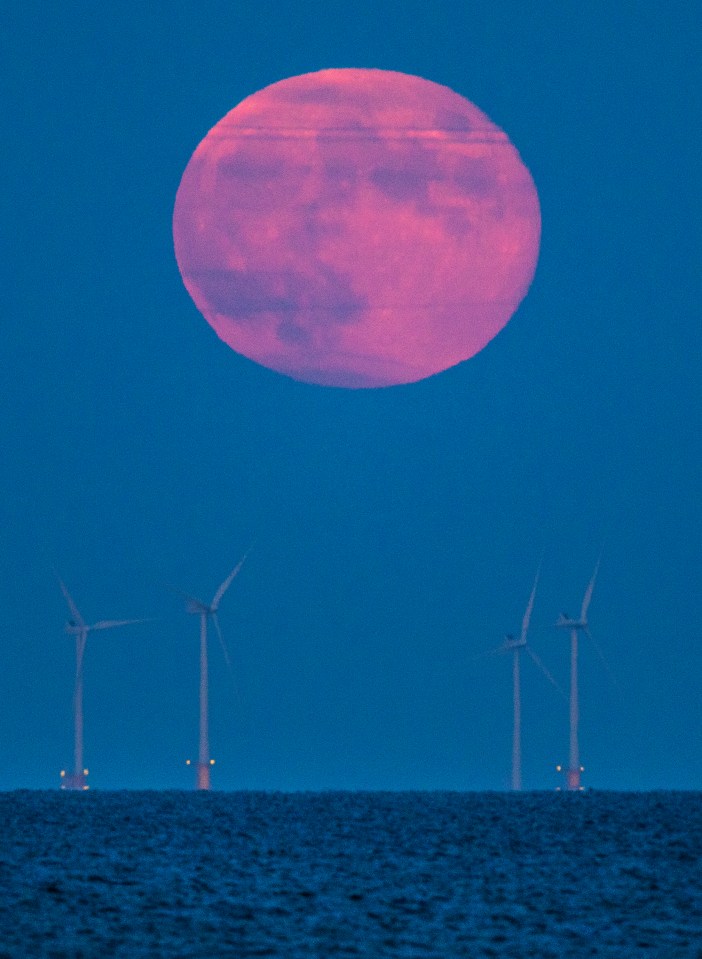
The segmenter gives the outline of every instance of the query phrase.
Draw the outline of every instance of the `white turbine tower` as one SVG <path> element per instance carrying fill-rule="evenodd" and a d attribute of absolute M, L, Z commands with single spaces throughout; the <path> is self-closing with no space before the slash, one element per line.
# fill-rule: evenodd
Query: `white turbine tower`
<path fill-rule="evenodd" d="M 523 649 L 553 686 L 562 694 L 561 690 L 551 674 L 531 647 L 527 643 L 527 635 L 540 574 L 540 566 L 537 571 L 527 606 L 523 618 L 521 632 L 519 638 L 515 638 L 512 634 L 507 634 L 502 645 L 491 652 L 496 653 L 513 652 L 513 733 L 512 756 L 512 772 L 511 789 L 519 792 L 522 788 L 521 749 L 521 697 L 520 654 Z"/>
<path fill-rule="evenodd" d="M 584 632 L 593 642 L 599 655 L 604 659 L 600 649 L 594 642 L 589 631 L 587 613 L 591 601 L 600 563 L 599 557 L 584 595 L 579 618 L 574 620 L 566 612 L 561 613 L 555 625 L 559 628 L 570 630 L 571 644 L 570 670 L 569 747 L 569 764 L 566 773 L 567 789 L 573 791 L 581 790 L 581 774 L 584 770 L 580 763 L 578 734 L 579 718 L 578 655 L 578 632 Z M 562 767 L 558 766 L 557 770 L 561 773 Z"/>
<path fill-rule="evenodd" d="M 209 791 L 211 766 L 216 762 L 209 755 L 208 716 L 208 666 L 207 643 L 207 620 L 212 619 L 227 665 L 231 670 L 231 663 L 221 631 L 217 615 L 220 603 L 225 593 L 241 569 L 247 557 L 248 551 L 218 588 L 210 604 L 183 593 L 187 601 L 186 607 L 187 613 L 200 616 L 200 691 L 199 714 L 199 744 L 198 759 L 196 763 L 196 789 Z M 191 765 L 191 760 L 187 760 L 187 764 Z"/>
<path fill-rule="evenodd" d="M 88 633 L 96 631 L 149 622 L 149 619 L 104 620 L 91 624 L 86 624 L 61 578 L 56 574 L 60 588 L 67 603 L 72 618 L 67 621 L 64 629 L 67 634 L 75 636 L 76 642 L 76 670 L 73 701 L 74 717 L 74 757 L 73 772 L 61 771 L 62 789 L 83 791 L 89 788 L 87 783 L 88 769 L 84 768 L 83 753 L 83 662 Z"/>

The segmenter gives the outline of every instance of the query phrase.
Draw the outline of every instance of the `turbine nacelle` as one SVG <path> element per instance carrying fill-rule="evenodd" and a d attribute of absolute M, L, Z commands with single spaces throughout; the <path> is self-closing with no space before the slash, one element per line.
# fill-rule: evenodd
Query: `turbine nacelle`
<path fill-rule="evenodd" d="M 554 626 L 561 628 L 580 629 L 587 630 L 588 625 L 587 620 L 577 620 L 572 618 L 566 613 L 561 613 Z"/>
<path fill-rule="evenodd" d="M 195 615 L 211 615 L 217 611 L 201 601 L 193 599 L 188 599 L 186 606 L 187 613 Z"/>
<path fill-rule="evenodd" d="M 527 647 L 526 638 L 524 637 L 515 638 L 514 634 L 505 634 L 503 649 L 507 651 Z"/>

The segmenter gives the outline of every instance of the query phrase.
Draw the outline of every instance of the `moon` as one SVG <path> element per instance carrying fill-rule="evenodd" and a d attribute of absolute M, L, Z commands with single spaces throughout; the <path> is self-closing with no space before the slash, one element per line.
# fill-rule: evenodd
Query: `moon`
<path fill-rule="evenodd" d="M 219 337 L 240 355 L 302 382 L 349 388 L 382 387 L 419 381 L 473 357 L 505 326 L 528 291 L 535 272 L 540 240 L 540 206 L 532 177 L 505 133 L 471 102 L 446 87 L 416 76 L 376 69 L 330 69 L 281 80 L 249 96 L 225 115 L 199 143 L 186 167 L 176 195 L 173 222 L 175 253 L 182 279 L 195 304 Z"/>

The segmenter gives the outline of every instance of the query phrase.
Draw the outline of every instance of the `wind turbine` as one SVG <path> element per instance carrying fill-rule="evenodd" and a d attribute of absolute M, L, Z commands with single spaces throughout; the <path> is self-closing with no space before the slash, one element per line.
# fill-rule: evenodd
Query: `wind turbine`
<path fill-rule="evenodd" d="M 540 574 L 539 565 L 525 612 L 523 617 L 521 631 L 519 638 L 515 638 L 513 634 L 507 634 L 502 645 L 491 652 L 498 653 L 513 652 L 513 734 L 512 757 L 512 772 L 511 789 L 519 792 L 522 788 L 521 751 L 521 697 L 520 654 L 523 649 L 553 686 L 562 694 L 561 690 L 551 674 L 534 651 L 527 643 L 527 635 Z"/>
<path fill-rule="evenodd" d="M 585 769 L 580 764 L 578 735 L 579 717 L 578 659 L 578 632 L 584 632 L 593 642 L 600 656 L 605 660 L 598 646 L 594 641 L 589 631 L 587 616 L 600 564 L 600 558 L 598 558 L 595 568 L 584 594 L 579 619 L 572 619 L 566 612 L 561 613 L 555 625 L 559 628 L 570 630 L 571 644 L 570 696 L 569 718 L 570 724 L 569 747 L 569 765 L 565 772 L 568 791 L 581 791 L 581 774 Z M 558 772 L 564 771 L 560 765 L 556 767 Z"/>
<path fill-rule="evenodd" d="M 146 619 L 110 620 L 102 620 L 90 625 L 86 623 L 61 578 L 56 574 L 59 585 L 68 606 L 71 616 L 65 625 L 65 632 L 76 638 L 76 669 L 73 702 L 74 716 L 74 757 L 73 772 L 61 771 L 62 789 L 83 791 L 89 788 L 87 783 L 88 769 L 84 768 L 83 755 L 83 662 L 88 633 L 135 624 L 140 624 L 151 621 Z"/>
<path fill-rule="evenodd" d="M 227 665 L 231 670 L 231 663 L 221 631 L 218 619 L 219 604 L 234 579 L 241 569 L 247 557 L 248 551 L 217 589 L 210 604 L 183 593 L 187 601 L 186 612 L 200 617 L 200 691 L 199 714 L 199 745 L 198 760 L 196 764 L 196 789 L 201 790 L 210 790 L 210 771 L 216 760 L 209 758 L 208 716 L 208 667 L 207 644 L 207 624 L 208 618 L 212 619 Z M 191 765 L 191 760 L 187 760 L 187 764 Z"/>

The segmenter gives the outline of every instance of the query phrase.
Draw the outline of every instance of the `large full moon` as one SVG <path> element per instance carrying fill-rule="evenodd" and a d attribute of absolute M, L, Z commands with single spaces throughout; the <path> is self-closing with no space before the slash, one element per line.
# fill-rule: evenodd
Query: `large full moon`
<path fill-rule="evenodd" d="M 507 135 L 472 103 L 446 87 L 415 76 L 375 69 L 331 69 L 281 80 L 246 98 L 212 128 L 192 154 L 177 192 L 173 221 L 176 259 L 187 291 L 216 334 L 234 350 L 265 366 L 304 382 L 351 388 L 378 387 L 418 381 L 474 356 L 505 326 L 527 292 L 535 271 L 540 239 L 540 210 L 533 180 Z"/>

